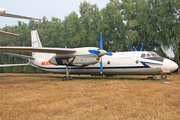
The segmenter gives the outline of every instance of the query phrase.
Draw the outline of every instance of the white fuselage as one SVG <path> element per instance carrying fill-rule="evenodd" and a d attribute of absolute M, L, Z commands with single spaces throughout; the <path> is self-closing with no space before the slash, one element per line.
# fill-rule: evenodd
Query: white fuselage
<path fill-rule="evenodd" d="M 155 52 L 143 51 L 120 52 L 114 53 L 108 52 L 103 49 L 102 44 L 103 46 L 102 33 L 100 39 L 100 48 L 94 47 L 71 48 L 56 48 L 42 47 L 42 45 L 39 37 L 36 28 L 32 28 L 31 31 L 31 43 L 32 47 L 2 46 L 0 48 L 1 51 L 13 51 L 28 52 L 32 52 L 32 56 L 21 55 L 10 53 L 5 53 L 8 55 L 12 55 L 16 57 L 24 58 L 25 59 L 30 59 L 28 64 L 1 65 L 0 67 L 13 66 L 18 66 L 31 65 L 33 66 L 49 72 L 53 72 L 57 73 L 66 74 L 67 79 L 69 74 L 82 74 L 97 75 L 101 74 L 106 75 L 119 75 L 123 74 L 146 75 L 157 75 L 161 73 L 168 73 L 174 71 L 178 68 L 178 65 L 174 62 L 168 59 L 158 56 Z"/>
<path fill-rule="evenodd" d="M 106 55 L 102 56 L 103 70 L 103 75 L 120 75 L 124 74 L 124 75 L 128 74 L 135 75 L 157 75 L 161 73 L 163 68 L 165 68 L 169 70 L 169 72 L 171 72 L 177 69 L 177 67 L 178 67 L 176 63 L 168 59 L 160 57 L 155 53 L 154 52 L 142 51 L 133 51 L 131 52 L 119 52 L 115 53 L 114 52 L 112 56 L 108 56 Z M 29 60 L 29 64 L 35 67 L 37 67 L 43 70 L 50 72 L 65 74 L 66 74 L 66 66 L 64 65 L 60 65 L 56 66 L 49 63 L 48 60 L 57 54 L 43 54 L 41 53 L 37 56 L 42 56 L 35 59 L 31 59 Z M 95 64 L 82 67 L 72 66 L 68 66 L 70 74 L 80 74 L 99 75 L 100 73 L 100 62 L 99 62 Z M 81 50 L 81 55 L 83 55 Z"/>

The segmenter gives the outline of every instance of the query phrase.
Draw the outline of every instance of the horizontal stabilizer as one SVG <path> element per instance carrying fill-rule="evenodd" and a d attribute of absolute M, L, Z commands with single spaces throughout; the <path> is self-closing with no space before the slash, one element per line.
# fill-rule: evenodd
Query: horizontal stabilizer
<path fill-rule="evenodd" d="M 12 55 L 13 56 L 22 58 L 27 59 L 36 59 L 30 56 L 22 55 L 11 53 L 3 53 L 6 55 Z"/>
<path fill-rule="evenodd" d="M 20 35 L 12 33 L 3 31 L 0 30 L 0 37 L 3 38 L 11 38 L 18 37 Z"/>
<path fill-rule="evenodd" d="M 0 46 L 0 51 L 13 51 L 28 52 L 36 52 L 49 53 L 64 54 L 71 54 L 76 52 L 76 50 L 75 49 L 67 48 L 50 48 L 44 47 L 40 48 L 36 47 L 14 47 Z"/>
<path fill-rule="evenodd" d="M 0 65 L 0 67 L 7 67 L 20 66 L 25 66 L 30 65 L 28 63 L 26 64 L 6 64 Z"/>

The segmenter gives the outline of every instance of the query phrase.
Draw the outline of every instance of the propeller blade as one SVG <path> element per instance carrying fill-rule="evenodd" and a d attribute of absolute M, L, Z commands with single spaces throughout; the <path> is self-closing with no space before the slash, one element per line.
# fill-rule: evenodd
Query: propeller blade
<path fill-rule="evenodd" d="M 114 55 L 110 52 L 107 52 L 106 55 L 110 56 Z"/>
<path fill-rule="evenodd" d="M 100 53 L 103 48 L 103 42 L 102 33 L 101 31 L 100 38 L 100 48 L 99 46 Z M 100 74 L 102 74 L 103 70 L 102 62 L 102 58 L 101 56 L 100 69 Z M 106 54 L 103 50 L 103 55 L 105 53 L 106 55 L 107 51 Z"/>
<path fill-rule="evenodd" d="M 141 52 L 143 49 L 143 43 L 140 50 Z"/>
<path fill-rule="evenodd" d="M 100 50 L 104 49 L 103 48 L 103 42 L 102 33 L 101 31 L 100 38 Z"/>
<path fill-rule="evenodd" d="M 134 50 L 137 51 L 137 50 L 133 45 Z"/>
<path fill-rule="evenodd" d="M 102 63 L 102 59 L 101 57 L 100 69 L 100 74 L 104 73 L 103 72 L 103 67 Z"/>

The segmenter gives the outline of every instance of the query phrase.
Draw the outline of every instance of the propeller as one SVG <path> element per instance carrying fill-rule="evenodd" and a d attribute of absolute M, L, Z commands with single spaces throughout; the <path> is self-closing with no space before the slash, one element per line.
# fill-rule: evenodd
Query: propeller
<path fill-rule="evenodd" d="M 141 52 L 143 49 L 143 43 L 140 50 Z M 134 50 L 137 51 L 137 50 L 133 45 Z"/>
<path fill-rule="evenodd" d="M 102 33 L 101 31 L 100 38 L 100 48 L 98 49 L 102 50 L 103 48 L 103 42 Z M 103 67 L 102 58 L 101 56 L 100 69 L 100 73 L 101 75 L 103 71 Z M 106 53 L 107 53 L 107 52 L 106 51 Z"/>
<path fill-rule="evenodd" d="M 98 50 L 89 50 L 89 53 L 96 54 L 97 54 L 97 56 L 101 58 L 100 61 L 101 59 L 100 64 L 100 74 L 104 73 L 103 72 L 103 69 L 102 56 L 106 55 L 110 56 L 114 55 L 110 52 L 106 52 L 108 51 L 103 50 L 103 42 L 102 33 L 101 31 L 100 38 L 100 46 Z"/>

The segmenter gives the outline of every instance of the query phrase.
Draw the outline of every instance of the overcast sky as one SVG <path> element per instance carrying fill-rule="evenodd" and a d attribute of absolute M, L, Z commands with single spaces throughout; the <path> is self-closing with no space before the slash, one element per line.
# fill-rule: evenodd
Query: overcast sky
<path fill-rule="evenodd" d="M 6 13 L 12 13 L 14 14 L 28 16 L 28 17 L 43 18 L 45 15 L 50 21 L 53 16 L 62 19 L 60 20 L 64 20 L 65 16 L 67 16 L 73 11 L 75 11 L 78 15 L 79 13 L 79 6 L 81 2 L 84 2 L 84 0 L 0 0 L 0 7 L 6 9 Z M 17 21 L 22 21 L 27 23 L 30 21 L 26 20 L 13 18 L 9 18 L 3 17 L 0 16 L 0 28 L 4 28 L 7 24 L 8 26 L 17 25 Z M 93 4 L 97 4 L 99 8 L 100 9 L 104 8 L 109 1 L 110 0 L 85 0 L 89 3 Z"/>

